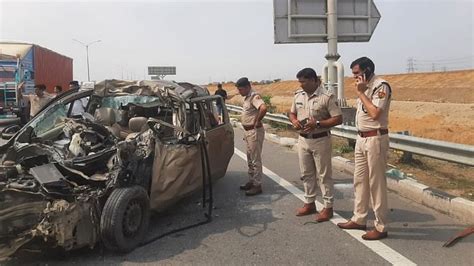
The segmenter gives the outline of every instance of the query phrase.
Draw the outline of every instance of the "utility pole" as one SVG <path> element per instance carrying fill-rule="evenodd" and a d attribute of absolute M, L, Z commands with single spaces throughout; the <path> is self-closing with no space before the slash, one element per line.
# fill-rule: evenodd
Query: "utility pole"
<path fill-rule="evenodd" d="M 97 40 L 89 43 L 87 44 L 84 43 L 76 39 L 72 39 L 72 40 L 77 42 L 84 46 L 86 49 L 86 53 L 87 67 L 88 81 L 90 81 L 90 77 L 89 64 L 89 55 L 88 50 L 90 45 L 95 44 L 93 43 L 101 42 L 101 40 Z"/>
<path fill-rule="evenodd" d="M 407 72 L 410 73 L 414 73 L 415 71 L 414 64 L 414 60 L 411 56 L 409 59 L 408 57 L 408 63 Z"/>
<path fill-rule="evenodd" d="M 337 29 L 337 0 L 328 0 L 327 5 L 328 5 L 327 10 L 327 33 L 328 53 L 325 57 L 328 62 L 328 79 L 327 83 L 328 87 L 327 89 L 337 95 L 337 72 L 336 63 L 340 56 L 337 51 L 337 44 L 338 40 Z M 337 96 L 338 99 L 341 96 Z"/>

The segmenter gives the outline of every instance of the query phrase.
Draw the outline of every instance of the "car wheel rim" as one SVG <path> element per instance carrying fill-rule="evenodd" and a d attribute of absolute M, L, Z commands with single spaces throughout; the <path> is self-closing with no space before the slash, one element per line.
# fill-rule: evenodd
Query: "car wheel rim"
<path fill-rule="evenodd" d="M 142 210 L 141 206 L 138 202 L 134 201 L 135 202 L 130 202 L 127 207 L 124 214 L 123 225 L 123 231 L 125 236 L 130 237 L 136 234 L 138 231 L 140 227 L 142 218 Z"/>

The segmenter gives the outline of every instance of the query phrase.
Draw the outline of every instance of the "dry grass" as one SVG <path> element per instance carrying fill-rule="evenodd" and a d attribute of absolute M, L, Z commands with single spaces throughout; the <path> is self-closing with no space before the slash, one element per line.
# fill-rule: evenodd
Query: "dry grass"
<path fill-rule="evenodd" d="M 408 131 L 415 136 L 464 144 L 474 145 L 474 69 L 462 71 L 387 75 L 382 76 L 391 84 L 393 91 L 393 101 L 390 112 L 390 131 Z M 286 113 L 290 109 L 292 98 L 299 85 L 297 81 L 283 81 L 266 85 L 252 85 L 260 94 L 272 96 L 271 102 L 276 108 L 277 112 Z M 234 84 L 223 84 L 229 95 L 229 104 L 241 105 L 242 99 L 237 93 Z M 352 78 L 345 78 L 345 93 L 349 106 L 354 105 L 355 94 L 353 91 Z M 209 86 L 210 91 L 214 91 L 216 86 Z"/>
<path fill-rule="evenodd" d="M 446 103 L 474 103 L 474 70 L 465 70 L 461 71 L 440 72 L 426 73 L 395 74 L 391 75 L 380 75 L 390 83 L 393 89 L 393 99 L 397 101 L 443 102 Z M 267 95 L 287 97 L 292 95 L 299 88 L 299 83 L 295 80 L 283 81 L 266 85 L 252 85 L 260 92 Z M 345 77 L 345 94 L 346 98 L 351 99 L 356 98 L 352 77 Z M 234 84 L 228 83 L 223 86 L 232 96 L 237 94 Z M 210 91 L 215 91 L 216 86 L 209 86 Z"/>
<path fill-rule="evenodd" d="M 401 162 L 402 152 L 393 150 L 390 150 L 388 164 L 395 166 L 401 171 L 422 183 L 428 186 L 439 189 L 453 195 L 463 197 L 470 200 L 474 200 L 474 176 L 472 175 L 473 167 L 466 166 L 447 162 L 425 157 L 414 155 L 411 163 L 405 163 Z M 354 155 L 353 150 L 349 148 L 347 139 L 337 137 L 333 137 L 333 144 L 334 154 L 354 161 Z"/>

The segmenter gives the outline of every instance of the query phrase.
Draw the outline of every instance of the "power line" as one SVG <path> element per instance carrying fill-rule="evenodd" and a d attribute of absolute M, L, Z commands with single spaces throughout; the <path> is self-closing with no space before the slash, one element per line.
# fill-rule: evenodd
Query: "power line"
<path fill-rule="evenodd" d="M 443 62 L 433 61 L 429 61 L 423 62 L 425 61 L 420 61 L 414 60 L 414 63 L 420 65 L 429 65 L 434 63 L 437 64 L 456 64 L 469 63 L 474 62 L 474 60 L 470 60 L 456 61 L 449 61 Z"/>
<path fill-rule="evenodd" d="M 468 56 L 460 57 L 456 58 L 452 58 L 436 59 L 417 59 L 414 61 L 423 62 L 442 62 L 459 61 L 472 61 L 474 57 L 474 55 L 470 55 Z"/>
<path fill-rule="evenodd" d="M 461 57 L 455 58 L 449 58 L 428 60 L 426 59 L 422 60 L 411 57 L 407 59 L 407 73 L 422 72 L 430 72 L 443 71 L 454 70 L 473 69 L 474 63 L 474 58 L 473 54 L 468 56 Z"/>

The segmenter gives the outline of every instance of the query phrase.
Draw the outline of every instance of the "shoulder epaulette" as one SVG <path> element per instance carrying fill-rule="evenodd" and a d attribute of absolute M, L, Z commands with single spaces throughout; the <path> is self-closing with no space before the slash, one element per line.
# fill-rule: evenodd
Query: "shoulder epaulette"
<path fill-rule="evenodd" d="M 383 85 L 386 85 L 388 88 L 389 99 L 391 97 L 391 93 L 392 93 L 391 87 L 388 82 L 382 79 L 380 79 L 379 83 L 375 88 L 372 93 L 372 97 Z"/>

